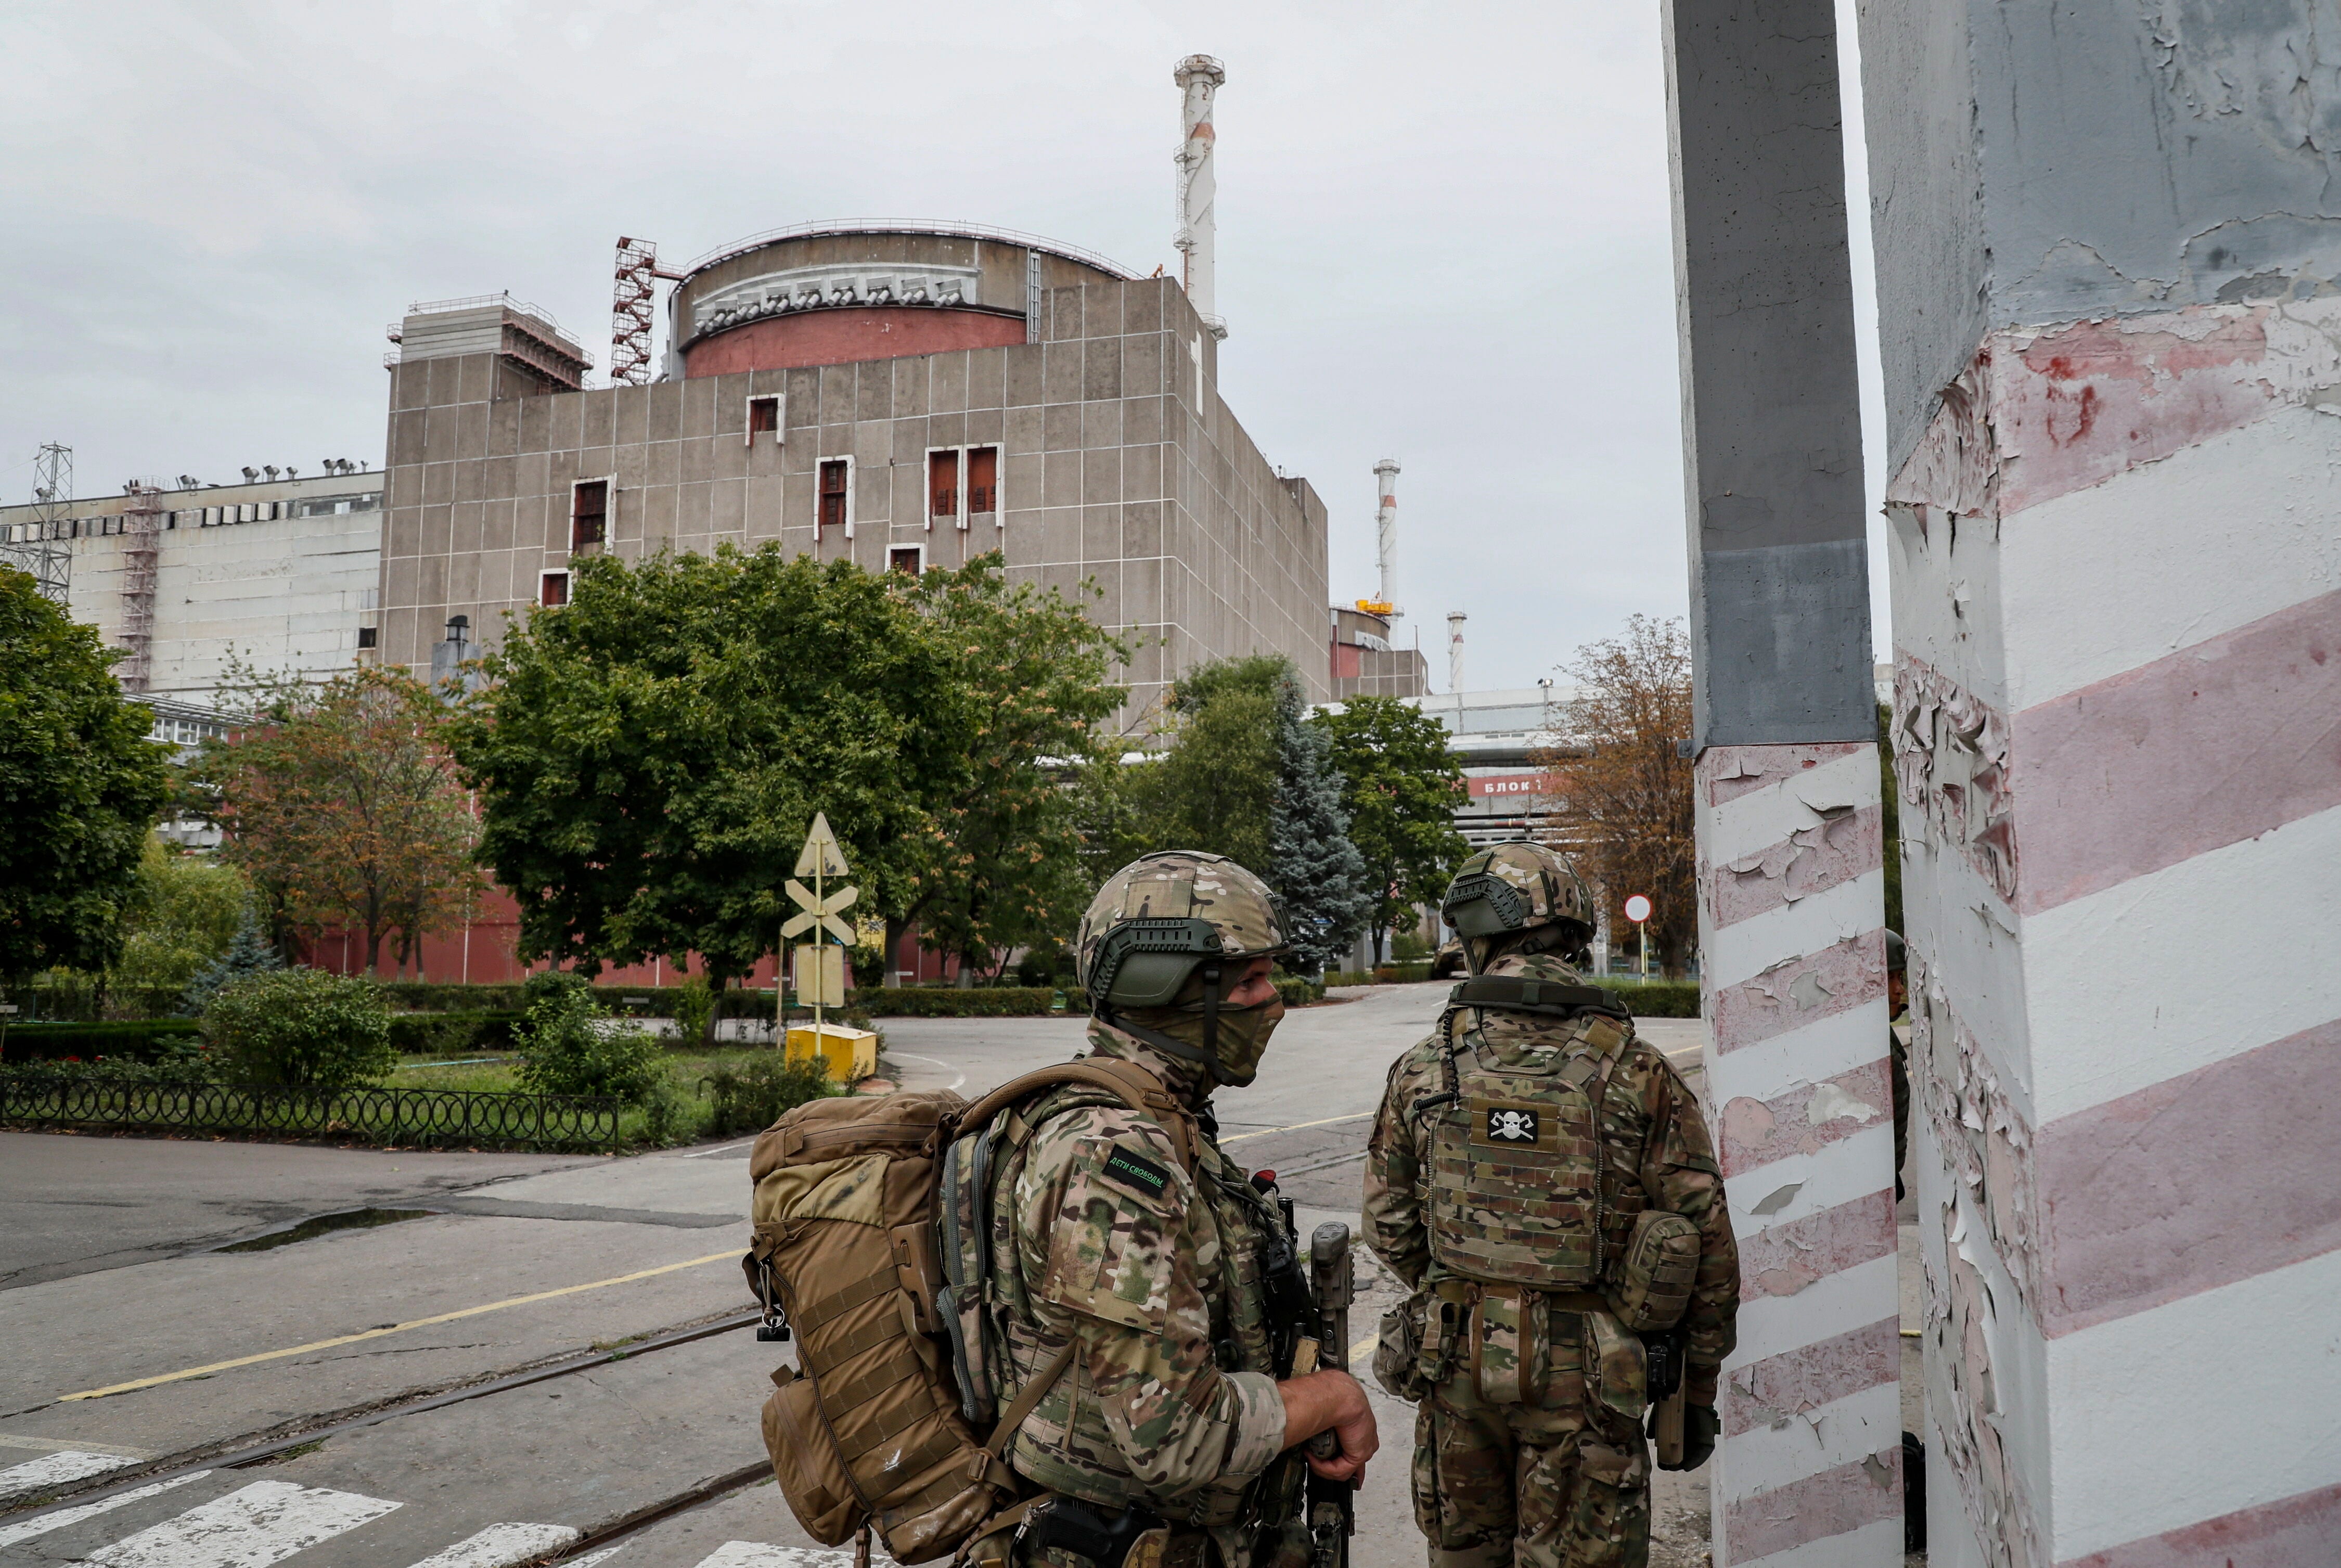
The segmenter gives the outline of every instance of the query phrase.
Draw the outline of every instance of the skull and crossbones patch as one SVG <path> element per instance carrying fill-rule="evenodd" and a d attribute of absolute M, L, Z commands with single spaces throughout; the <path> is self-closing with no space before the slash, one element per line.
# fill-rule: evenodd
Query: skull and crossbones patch
<path fill-rule="evenodd" d="M 1537 1142 L 1539 1130 L 1539 1114 L 1534 1109 L 1490 1108 L 1487 1112 L 1486 1134 L 1489 1140 L 1501 1143 L 1531 1144 Z"/>

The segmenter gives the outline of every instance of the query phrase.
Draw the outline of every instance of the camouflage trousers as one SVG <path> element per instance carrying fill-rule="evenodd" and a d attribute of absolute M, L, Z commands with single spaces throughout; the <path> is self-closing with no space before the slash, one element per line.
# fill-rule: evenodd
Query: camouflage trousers
<path fill-rule="evenodd" d="M 1483 1398 L 1473 1373 L 1464 1370 L 1433 1389 L 1419 1404 L 1412 1484 L 1416 1521 L 1428 1540 L 1430 1568 L 1644 1568 L 1649 1551 L 1649 1463 L 1639 1425 L 1597 1403 L 1589 1408 L 1573 1368 L 1555 1368 L 1531 1403 L 1494 1403 Z"/>

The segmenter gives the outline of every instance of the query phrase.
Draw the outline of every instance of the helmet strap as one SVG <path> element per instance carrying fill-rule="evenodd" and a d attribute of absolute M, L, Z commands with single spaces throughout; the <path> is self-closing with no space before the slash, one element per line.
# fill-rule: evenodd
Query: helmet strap
<path fill-rule="evenodd" d="M 1204 1053 L 1213 1064 L 1218 1062 L 1218 1044 L 1219 1022 L 1221 996 L 1220 985 L 1222 970 L 1217 962 L 1204 964 L 1200 970 L 1205 984 L 1204 1003 L 1205 1006 Z"/>

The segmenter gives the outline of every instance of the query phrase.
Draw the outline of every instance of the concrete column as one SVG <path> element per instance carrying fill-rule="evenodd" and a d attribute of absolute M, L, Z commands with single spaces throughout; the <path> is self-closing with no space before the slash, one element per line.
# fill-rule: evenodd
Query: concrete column
<path fill-rule="evenodd" d="M 1743 1269 L 1738 1347 L 1726 1366 L 1712 1492 L 1715 1561 L 1722 1568 L 1887 1568 L 1902 1561 L 1898 1272 L 1882 928 L 1883 854 L 1867 595 L 1860 442 L 1831 0 L 1762 4 L 1670 0 L 1667 13 L 1694 656 L 1696 791 L 1703 1009 L 1711 1024 L 1706 1082 Z"/>
<path fill-rule="evenodd" d="M 1935 7 L 1865 6 L 1863 47 L 1888 434 L 1898 784 L 1914 1014 L 1912 1159 L 1925 1275 L 1930 1560 L 1938 1568 L 2330 1563 L 2341 1560 L 2341 143 L 2330 11 L 2319 5 L 2077 6 L 1957 1 Z"/>

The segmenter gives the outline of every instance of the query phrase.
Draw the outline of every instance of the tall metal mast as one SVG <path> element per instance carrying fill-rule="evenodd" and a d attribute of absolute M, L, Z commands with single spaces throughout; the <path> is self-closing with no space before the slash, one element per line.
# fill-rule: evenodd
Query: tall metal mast
<path fill-rule="evenodd" d="M 0 544 L 0 563 L 32 574 L 42 595 L 64 609 L 68 608 L 72 544 L 64 536 L 72 497 L 73 448 L 52 442 L 40 446 L 35 461 L 33 521 L 21 526 L 28 536 Z"/>

